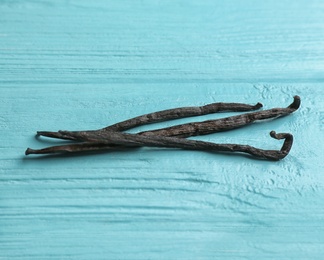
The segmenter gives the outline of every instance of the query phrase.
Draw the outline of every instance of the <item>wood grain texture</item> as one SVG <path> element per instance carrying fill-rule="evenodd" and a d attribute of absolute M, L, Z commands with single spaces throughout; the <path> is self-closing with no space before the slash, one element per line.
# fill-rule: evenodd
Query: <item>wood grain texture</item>
<path fill-rule="evenodd" d="M 321 0 L 303 1 L 183 1 L 84 1 L 30 1 L 0 1 L 0 210 L 0 259 L 321 259 L 324 254 L 324 179 L 323 175 L 324 87 L 324 4 Z M 265 123 L 254 124 L 247 128 L 196 138 L 205 141 L 245 143 L 263 148 L 276 149 L 282 144 L 268 136 L 270 131 L 291 132 L 296 139 L 290 155 L 280 162 L 267 162 L 241 157 L 193 151 L 147 148 L 136 151 L 103 153 L 73 156 L 50 156 L 37 159 L 24 157 L 25 147 L 41 148 L 54 141 L 36 140 L 33 134 L 38 130 L 66 130 L 97 129 L 142 114 L 174 107 L 202 105 L 213 102 L 242 102 L 252 104 L 262 101 L 265 109 L 286 106 L 291 103 L 293 95 L 299 95 L 303 101 L 299 111 L 288 117 Z M 193 121 L 189 118 L 137 128 L 140 131 Z M 228 116 L 236 113 L 224 113 L 199 117 L 203 120 Z"/>

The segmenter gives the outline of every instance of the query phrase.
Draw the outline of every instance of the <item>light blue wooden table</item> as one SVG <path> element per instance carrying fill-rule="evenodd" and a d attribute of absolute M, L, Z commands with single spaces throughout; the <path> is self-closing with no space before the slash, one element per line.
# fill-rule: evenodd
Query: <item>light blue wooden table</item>
<path fill-rule="evenodd" d="M 115 1 L 1 1 L 0 6 L 0 259 L 324 259 L 324 158 L 323 154 L 324 110 L 324 4 L 322 0 L 276 1 L 190 1 L 186 0 L 164 1 L 155 0 L 133 1 L 129 0 Z M 301 96 L 302 104 L 300 110 L 288 117 L 224 133 L 201 137 L 199 139 L 217 142 L 245 143 L 266 149 L 278 149 L 282 142 L 269 138 L 269 131 L 291 132 L 296 139 L 290 154 L 283 161 L 273 162 L 254 160 L 246 157 L 167 149 L 147 148 L 136 151 L 115 152 L 73 156 L 24 157 L 26 147 L 40 148 L 50 145 L 54 141 L 36 140 L 34 134 L 37 130 L 80 129 L 96 129 L 140 114 L 174 107 L 200 105 L 215 102 L 243 102 L 251 104 L 262 102 L 265 108 L 288 106 L 296 94 Z M 228 116 L 232 113 L 202 116 L 199 120 Z M 170 125 L 169 121 L 135 130 L 140 130 Z M 172 123 L 188 122 L 194 119 L 184 119 Z"/>

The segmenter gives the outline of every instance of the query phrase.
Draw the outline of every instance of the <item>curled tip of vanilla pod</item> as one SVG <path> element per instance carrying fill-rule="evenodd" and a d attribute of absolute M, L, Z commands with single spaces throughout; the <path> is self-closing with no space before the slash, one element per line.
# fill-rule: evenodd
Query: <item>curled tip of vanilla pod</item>
<path fill-rule="evenodd" d="M 300 97 L 297 95 L 294 96 L 294 100 L 293 103 L 288 107 L 295 110 L 296 110 L 300 107 L 301 101 Z"/>

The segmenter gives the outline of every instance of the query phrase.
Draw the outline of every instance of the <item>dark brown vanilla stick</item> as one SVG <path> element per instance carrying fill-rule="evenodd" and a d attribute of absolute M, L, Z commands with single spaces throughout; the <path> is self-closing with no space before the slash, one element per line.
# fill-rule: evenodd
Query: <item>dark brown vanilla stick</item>
<path fill-rule="evenodd" d="M 281 150 L 265 150 L 256 148 L 248 145 L 230 144 L 217 144 L 209 142 L 190 140 L 180 138 L 156 136 L 142 136 L 135 134 L 129 134 L 112 131 L 103 131 L 94 133 L 84 132 L 77 132 L 61 131 L 61 134 L 67 136 L 73 136 L 84 140 L 91 143 L 109 144 L 113 143 L 125 146 L 141 146 L 158 147 L 177 148 L 195 150 L 201 150 L 217 152 L 237 152 L 246 153 L 262 159 L 275 160 L 283 159 L 290 151 L 293 141 L 293 135 L 286 133 L 277 134 L 273 131 L 269 134 L 276 139 L 285 139 L 284 143 Z M 50 152 L 45 149 L 35 150 L 28 148 L 26 151 L 26 155 L 31 154 L 41 154 Z M 60 149 L 60 147 L 56 147 L 55 149 Z"/>
<path fill-rule="evenodd" d="M 192 107 L 185 107 L 166 110 L 156 112 L 147 114 L 126 120 L 116 124 L 97 130 L 90 130 L 90 132 L 97 131 L 104 131 L 109 130 L 120 131 L 124 131 L 136 127 L 148 124 L 170 120 L 184 118 L 188 117 L 205 115 L 220 112 L 240 112 L 256 110 L 261 108 L 263 104 L 259 103 L 255 105 L 251 105 L 239 103 L 213 103 L 204 106 Z M 38 131 L 37 134 L 43 136 L 54 138 L 73 140 L 78 140 L 71 137 L 70 138 L 64 137 L 58 132 L 42 131 Z"/>
<path fill-rule="evenodd" d="M 113 145 L 112 144 L 108 145 L 102 143 L 90 142 L 86 142 L 84 143 L 80 143 L 67 145 L 53 146 L 35 150 L 35 149 L 28 148 L 25 153 L 26 155 L 31 154 L 47 154 L 60 153 L 64 153 L 69 152 L 67 153 L 83 152 L 87 151 L 112 150 L 122 150 L 126 148 L 125 146 Z"/>
<path fill-rule="evenodd" d="M 213 103 L 204 106 L 192 107 L 185 107 L 160 111 L 140 116 L 127 120 L 118 123 L 104 128 L 102 130 L 124 131 L 135 127 L 153 123 L 175 119 L 197 116 L 205 115 L 220 112 L 243 112 L 247 111 L 256 110 L 263 106 L 260 102 L 255 105 L 250 105 L 239 103 Z"/>
<path fill-rule="evenodd" d="M 226 131 L 248 125 L 254 122 L 261 120 L 272 119 L 285 116 L 292 113 L 298 109 L 300 105 L 300 100 L 299 96 L 295 96 L 292 104 L 286 108 L 275 108 L 263 111 L 253 112 L 235 116 L 215 120 L 211 120 L 200 122 L 196 122 L 179 125 L 161 129 L 142 132 L 137 134 L 146 136 L 151 135 L 167 136 L 178 137 L 187 137 L 201 135 L 205 135 L 222 131 Z"/>

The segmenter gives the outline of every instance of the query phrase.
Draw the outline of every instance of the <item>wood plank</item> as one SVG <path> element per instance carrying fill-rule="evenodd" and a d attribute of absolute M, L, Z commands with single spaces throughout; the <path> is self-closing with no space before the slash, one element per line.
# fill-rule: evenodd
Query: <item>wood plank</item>
<path fill-rule="evenodd" d="M 0 132 L 0 259 L 273 259 L 321 259 L 324 253 L 323 168 L 324 92 L 323 84 L 324 54 L 324 4 L 320 1 L 216 1 L 94 1 L 0 1 Z M 278 149 L 282 143 L 268 137 L 271 130 L 292 132 L 296 140 L 289 156 L 280 162 L 259 161 L 247 157 L 191 151 L 151 148 L 144 148 L 137 151 L 116 152 L 71 156 L 24 157 L 26 147 L 41 148 L 54 142 L 35 139 L 33 134 L 38 130 L 79 129 L 96 129 L 135 116 L 153 111 L 182 106 L 202 105 L 213 102 L 243 102 L 253 104 L 261 101 L 265 108 L 287 106 L 294 95 L 300 95 L 303 101 L 300 110 L 288 117 L 265 123 L 254 124 L 247 128 L 196 138 L 207 141 L 244 143 L 270 149 Z M 194 120 L 190 118 L 134 129 L 140 131 Z M 223 117 L 233 113 L 199 116 L 199 120 Z"/>

